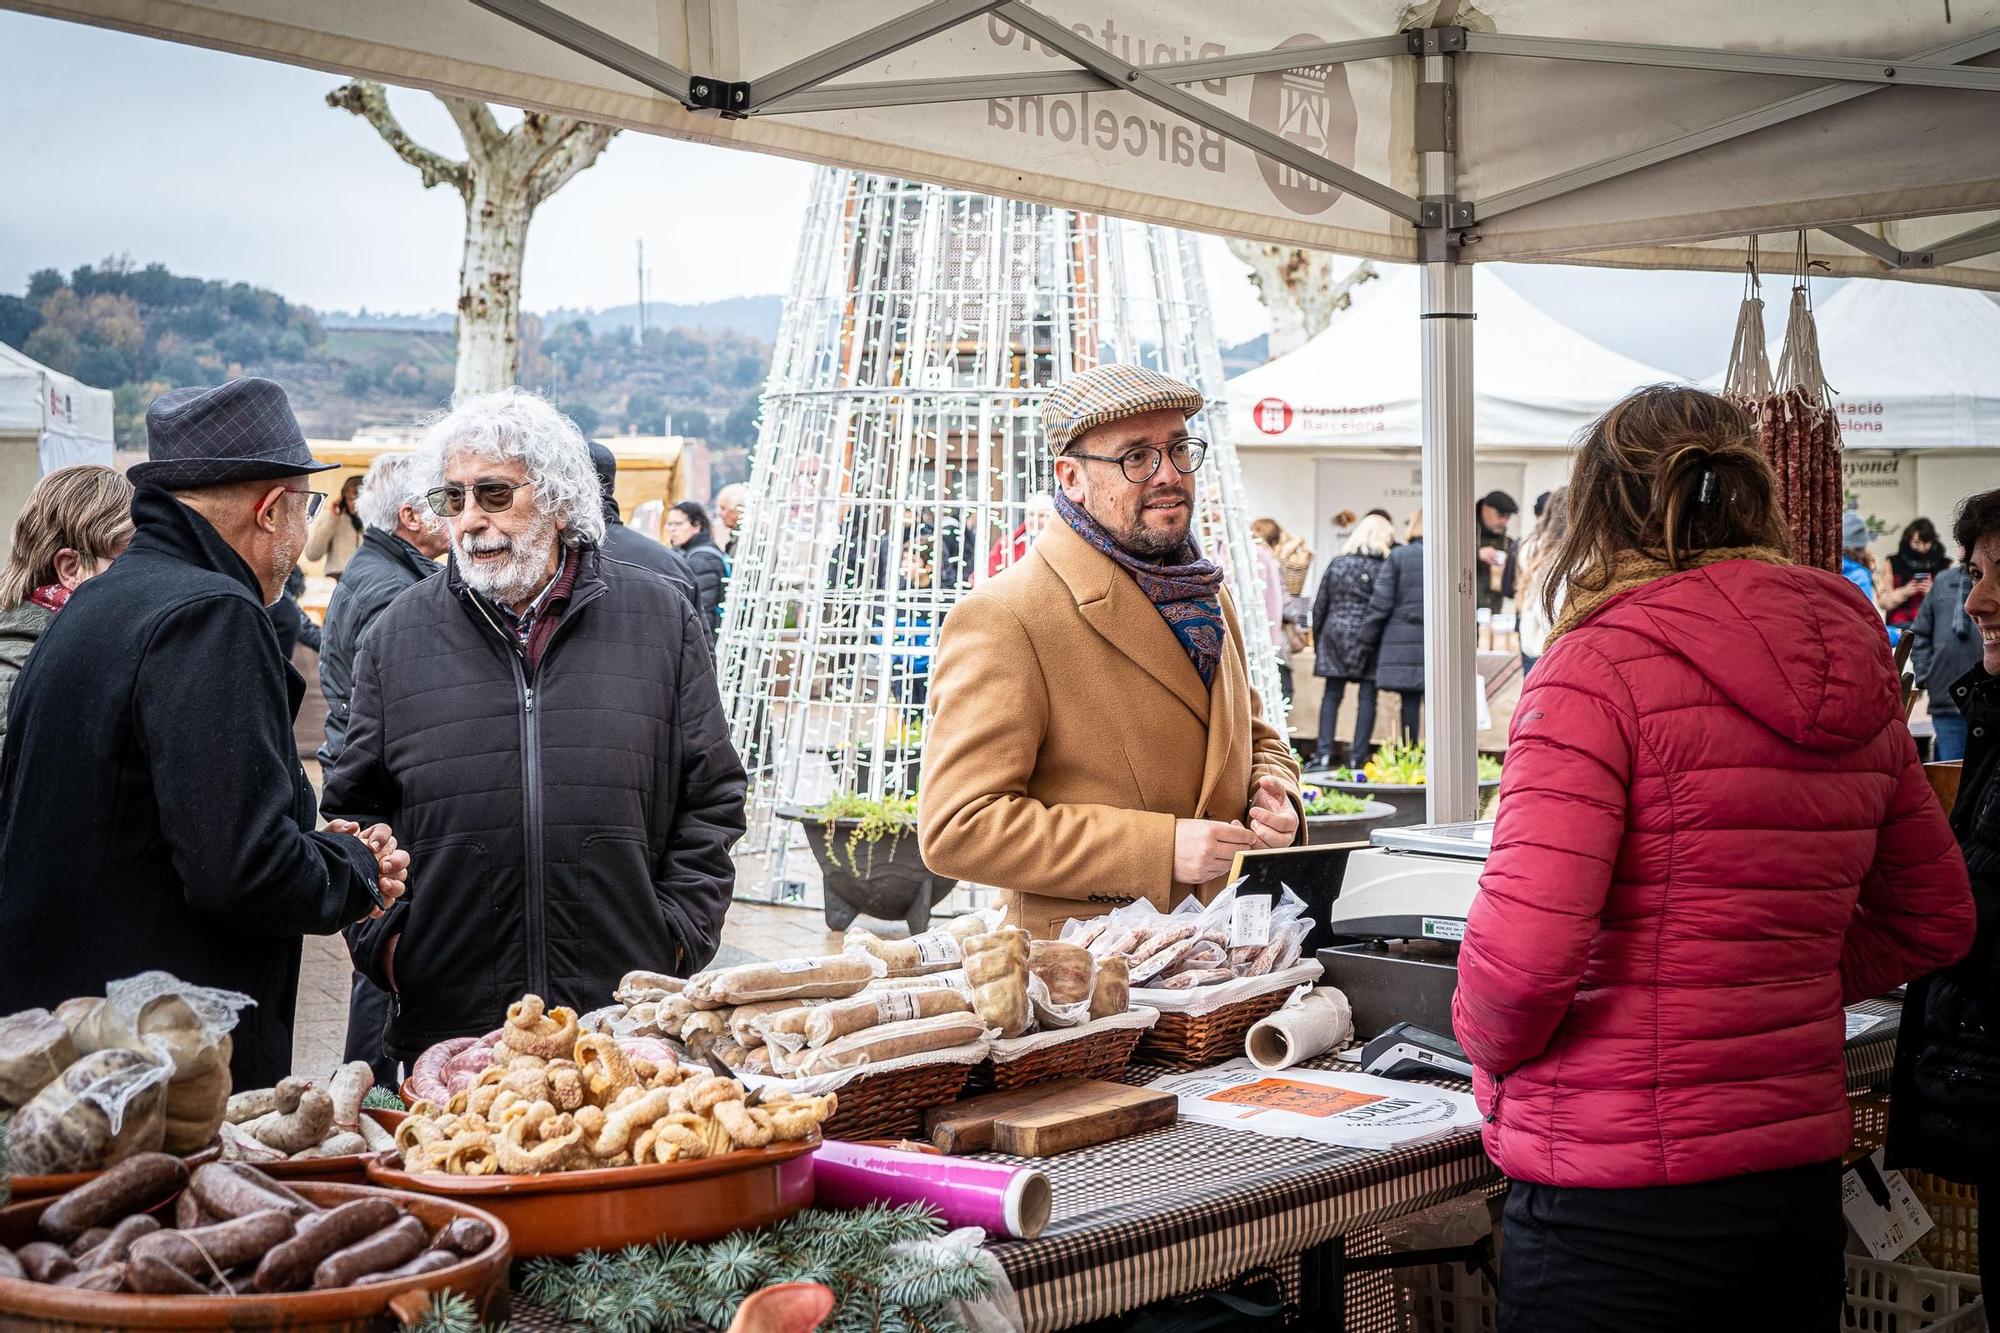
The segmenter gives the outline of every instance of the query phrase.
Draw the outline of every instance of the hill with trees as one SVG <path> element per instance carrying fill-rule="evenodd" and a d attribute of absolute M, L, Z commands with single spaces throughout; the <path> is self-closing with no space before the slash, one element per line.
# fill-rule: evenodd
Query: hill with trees
<path fill-rule="evenodd" d="M 412 423 L 445 406 L 453 390 L 455 349 L 452 331 L 349 316 L 333 328 L 313 310 L 253 285 L 175 275 L 159 264 L 140 266 L 118 256 L 64 275 L 50 268 L 33 273 L 23 294 L 0 293 L 0 339 L 53 368 L 115 393 L 119 447 L 144 449 L 144 406 L 166 389 L 252 373 L 284 384 L 309 435 L 344 439 L 360 427 Z M 550 322 L 531 315 L 522 318 L 521 383 L 548 394 L 588 433 L 662 433 L 670 416 L 675 433 L 705 438 L 717 451 L 716 484 L 742 478 L 744 448 L 754 439 L 757 400 L 772 355 L 771 343 L 728 328 L 650 327 L 641 339 L 631 326 L 607 320 L 600 331 L 584 315 Z"/>

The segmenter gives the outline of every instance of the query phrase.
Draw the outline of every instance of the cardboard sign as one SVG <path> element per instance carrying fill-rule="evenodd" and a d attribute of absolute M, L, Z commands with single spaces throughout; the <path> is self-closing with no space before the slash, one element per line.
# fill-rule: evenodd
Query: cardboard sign
<path fill-rule="evenodd" d="M 1847 1168 L 1842 1177 L 1842 1207 L 1847 1222 L 1873 1258 L 1882 1261 L 1895 1260 L 1936 1226 L 1900 1172 L 1884 1170 L 1881 1148 Z"/>

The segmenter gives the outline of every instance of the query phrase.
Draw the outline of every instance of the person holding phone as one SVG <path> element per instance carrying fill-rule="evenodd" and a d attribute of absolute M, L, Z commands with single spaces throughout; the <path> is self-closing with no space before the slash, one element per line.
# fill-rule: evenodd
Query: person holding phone
<path fill-rule="evenodd" d="M 1913 624 L 1926 597 L 1933 590 L 1935 577 L 1950 567 L 1952 562 L 1931 519 L 1920 517 L 1905 527 L 1897 551 L 1889 557 L 1889 586 L 1880 591 L 1879 598 L 1888 625 L 1900 631 L 1906 630 Z"/>
<path fill-rule="evenodd" d="M 336 581 L 340 579 L 348 563 L 361 547 L 364 527 L 357 504 L 365 477 L 357 474 L 347 478 L 338 494 L 316 517 L 310 529 L 302 554 L 305 561 L 323 560 L 322 573 Z"/>

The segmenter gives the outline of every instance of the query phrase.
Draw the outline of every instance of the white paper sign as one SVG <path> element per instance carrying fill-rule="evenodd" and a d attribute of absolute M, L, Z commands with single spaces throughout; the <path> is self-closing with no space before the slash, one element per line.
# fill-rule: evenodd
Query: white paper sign
<path fill-rule="evenodd" d="M 1234 898 L 1231 907 L 1230 930 L 1230 948 L 1263 947 L 1269 944 L 1272 912 L 1272 899 L 1261 894 L 1239 895 Z"/>
<path fill-rule="evenodd" d="M 1481 1118 L 1471 1095 L 1430 1086 L 1355 1073 L 1294 1068 L 1271 1074 L 1258 1069 L 1243 1058 L 1213 1068 L 1162 1077 L 1148 1086 L 1177 1094 L 1181 1116 L 1276 1137 L 1301 1139 L 1337 1146 L 1383 1150 L 1478 1126 Z"/>
<path fill-rule="evenodd" d="M 1842 1177 L 1843 1214 L 1872 1257 L 1882 1261 L 1895 1260 L 1936 1226 L 1900 1172 L 1883 1170 L 1883 1150 L 1878 1148 L 1870 1157 L 1847 1168 Z M 1888 1194 L 1888 1205 L 1884 1207 L 1864 1177 L 1871 1169 Z"/>
<path fill-rule="evenodd" d="M 1881 1016 L 1848 1010 L 1845 1014 L 1845 1041 L 1851 1042 L 1864 1033 L 1871 1030 L 1887 1020 Z"/>

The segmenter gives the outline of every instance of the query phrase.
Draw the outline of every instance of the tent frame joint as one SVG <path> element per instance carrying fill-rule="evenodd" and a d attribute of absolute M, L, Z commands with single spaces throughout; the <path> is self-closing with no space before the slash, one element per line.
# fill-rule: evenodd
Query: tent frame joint
<path fill-rule="evenodd" d="M 1405 31 L 1406 50 L 1409 55 L 1418 57 L 1460 53 L 1468 49 L 1468 30 L 1462 26 L 1453 25 L 1444 27 L 1410 29 Z"/>
<path fill-rule="evenodd" d="M 696 72 L 688 75 L 688 95 L 684 104 L 690 111 L 706 111 L 719 113 L 724 119 L 741 119 L 746 117 L 751 109 L 752 86 L 750 82 L 726 80 Z"/>

